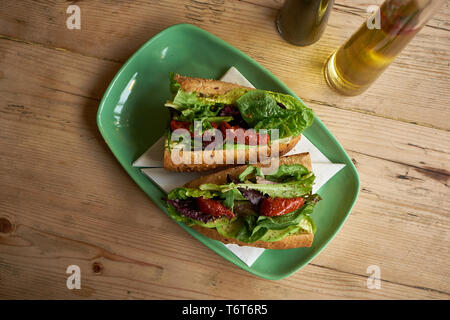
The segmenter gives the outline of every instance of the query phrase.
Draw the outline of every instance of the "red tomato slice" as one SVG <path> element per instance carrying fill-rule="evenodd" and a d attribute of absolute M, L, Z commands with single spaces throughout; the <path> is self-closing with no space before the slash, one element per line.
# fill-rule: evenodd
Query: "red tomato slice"
<path fill-rule="evenodd" d="M 234 213 L 220 202 L 216 200 L 210 199 L 205 199 L 202 197 L 196 199 L 196 202 L 198 207 L 203 213 L 212 215 L 218 217 L 222 216 L 226 216 L 230 218 L 234 218 Z"/>
<path fill-rule="evenodd" d="M 280 216 L 285 214 L 290 213 L 302 207 L 304 203 L 304 198 L 300 197 L 294 198 L 266 198 L 261 201 L 260 208 L 260 214 L 266 216 Z"/>

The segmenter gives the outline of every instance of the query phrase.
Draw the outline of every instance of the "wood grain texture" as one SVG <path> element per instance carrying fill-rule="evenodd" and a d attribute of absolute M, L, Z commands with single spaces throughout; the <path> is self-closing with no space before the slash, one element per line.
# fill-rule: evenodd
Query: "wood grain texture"
<path fill-rule="evenodd" d="M 323 39 L 311 47 L 298 48 L 285 44 L 273 31 L 273 20 L 281 1 L 229 1 L 210 7 L 199 17 L 196 7 L 203 7 L 191 1 L 133 1 L 98 1 L 79 2 L 84 18 L 81 32 L 64 29 L 66 1 L 4 1 L 0 2 L 0 125 L 0 298 L 127 299 L 248 299 L 320 299 L 327 298 L 448 299 L 450 294 L 449 184 L 450 136 L 448 129 L 449 80 L 448 75 L 448 8 L 443 9 L 399 57 L 384 75 L 386 83 L 379 81 L 365 94 L 355 98 L 341 98 L 327 89 L 318 70 L 327 54 L 354 31 L 363 19 L 364 1 L 348 1 L 336 4 Z M 128 176 L 111 154 L 98 132 L 95 120 L 98 104 L 109 82 L 125 60 L 138 46 L 166 26 L 183 21 L 193 22 L 223 38 L 258 60 L 304 98 L 347 150 L 357 167 L 362 183 L 360 197 L 348 220 L 333 242 L 309 265 L 289 278 L 275 282 L 256 278 L 221 258 L 186 233 L 156 207 Z M 80 265 L 82 272 L 82 290 L 67 290 L 65 269 L 72 264 Z M 382 289 L 366 289 L 367 267 L 372 264 L 381 266 Z M 408 79 L 400 82 L 397 77 L 406 70 Z M 293 72 L 297 67 L 305 75 L 301 79 Z"/>
<path fill-rule="evenodd" d="M 1 34 L 9 38 L 21 40 L 63 50 L 67 50 L 112 61 L 123 62 L 150 37 L 170 25 L 186 22 L 195 24 L 221 37 L 249 55 L 271 71 L 307 102 L 316 102 L 336 107 L 446 130 L 450 129 L 449 121 L 450 113 L 445 96 L 449 88 L 450 37 L 448 17 L 450 11 L 448 2 L 397 58 L 389 68 L 365 94 L 357 97 L 346 97 L 338 95 L 326 86 L 322 73 L 323 64 L 327 57 L 351 35 L 365 21 L 367 5 L 380 4 L 382 0 L 337 1 L 329 20 L 329 24 L 321 40 L 312 46 L 298 47 L 286 43 L 277 33 L 274 21 L 282 1 L 266 0 L 250 0 L 246 1 L 230 0 L 149 1 L 145 0 L 119 1 L 93 0 L 79 3 L 82 13 L 82 30 L 68 30 L 65 25 L 67 3 L 63 1 L 25 1 L 4 1 L 0 3 Z"/>

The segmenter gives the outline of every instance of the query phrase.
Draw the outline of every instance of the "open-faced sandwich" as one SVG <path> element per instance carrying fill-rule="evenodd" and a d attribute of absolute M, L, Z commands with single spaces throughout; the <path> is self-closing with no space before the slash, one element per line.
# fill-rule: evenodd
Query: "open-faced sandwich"
<path fill-rule="evenodd" d="M 312 246 L 315 228 L 311 215 L 316 204 L 321 198 L 316 194 L 312 194 L 312 187 L 315 177 L 311 170 L 311 161 L 308 153 L 304 153 L 280 158 L 278 167 L 270 172 L 266 172 L 269 167 L 260 164 L 240 166 L 223 170 L 194 180 L 179 188 L 172 190 L 167 197 L 168 211 L 171 217 L 186 224 L 208 237 L 226 243 L 273 249 L 285 249 Z"/>
<path fill-rule="evenodd" d="M 300 101 L 290 95 L 255 89 L 221 81 L 187 77 L 171 74 L 171 90 L 173 94 L 172 100 L 166 102 L 165 106 L 170 109 L 170 124 L 167 130 L 164 155 L 164 168 L 173 171 L 204 171 L 226 166 L 263 161 L 259 155 L 263 154 L 267 157 L 278 157 L 284 155 L 296 145 L 300 138 L 303 131 L 312 124 L 314 116 L 312 110 L 307 107 Z M 178 136 L 179 128 L 186 133 Z"/>

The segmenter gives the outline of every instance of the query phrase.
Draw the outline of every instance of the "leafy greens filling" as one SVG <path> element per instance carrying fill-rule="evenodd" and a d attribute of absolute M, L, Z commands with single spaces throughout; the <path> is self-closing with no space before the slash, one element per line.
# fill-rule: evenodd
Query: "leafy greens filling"
<path fill-rule="evenodd" d="M 168 196 L 169 200 L 178 199 L 185 200 L 199 197 L 221 199 L 224 206 L 235 212 L 244 205 L 247 209 L 244 214 L 239 214 L 234 220 L 221 219 L 219 223 L 213 223 L 204 226 L 214 228 L 221 234 L 248 243 L 260 240 L 265 241 L 278 241 L 290 234 L 302 232 L 307 233 L 317 231 L 311 216 L 316 203 L 322 198 L 316 194 L 311 194 L 312 186 L 315 176 L 304 166 L 297 164 L 281 165 L 274 173 L 264 175 L 260 168 L 249 165 L 241 174 L 238 179 L 232 178 L 228 184 L 221 185 L 213 184 L 202 184 L 199 189 L 185 188 L 177 188 L 171 191 Z M 251 201 L 243 200 L 247 198 L 242 190 L 253 190 L 270 197 L 279 197 L 286 198 L 301 197 L 305 198 L 305 204 L 296 211 L 280 216 L 271 217 L 260 215 L 252 208 L 257 208 Z M 173 206 L 169 205 L 169 214 L 177 220 L 191 225 L 198 222 L 179 213 Z M 266 180 L 276 182 L 272 184 L 260 184 L 251 182 L 257 176 L 262 177 Z"/>
<path fill-rule="evenodd" d="M 172 100 L 167 102 L 165 105 L 178 111 L 172 116 L 175 120 L 192 122 L 198 120 L 209 122 L 216 121 L 208 118 L 217 117 L 220 111 L 227 105 L 232 105 L 237 107 L 243 119 L 249 126 L 257 131 L 264 129 L 271 133 L 271 129 L 278 129 L 278 139 L 281 139 L 301 134 L 304 130 L 312 124 L 314 116 L 313 111 L 307 107 L 299 100 L 289 95 L 263 90 L 252 90 L 244 88 L 237 88 L 229 91 L 223 95 L 200 96 L 195 92 L 186 92 L 181 89 L 180 84 L 175 81 L 173 74 L 170 75 L 171 81 L 170 88 L 174 96 Z M 228 122 L 233 119 L 221 119 Z"/>

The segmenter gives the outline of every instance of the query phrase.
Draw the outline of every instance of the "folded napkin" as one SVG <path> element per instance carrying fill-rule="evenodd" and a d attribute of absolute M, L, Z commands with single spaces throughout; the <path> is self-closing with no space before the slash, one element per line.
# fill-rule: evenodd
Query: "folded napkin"
<path fill-rule="evenodd" d="M 166 171 L 163 167 L 163 158 L 165 137 L 163 136 L 133 163 L 133 166 L 143 168 L 140 170 L 165 191 L 168 192 L 174 188 L 179 187 L 192 180 L 204 174 L 195 172 L 183 173 Z M 327 158 L 303 135 L 299 142 L 287 155 L 291 155 L 306 152 L 310 153 L 312 165 L 312 170 L 316 177 L 313 187 L 313 193 L 317 192 L 323 185 L 345 166 L 344 164 L 334 164 Z M 240 246 L 233 244 L 223 244 L 250 267 L 266 249 L 244 246 Z M 233 83 L 250 87 L 254 87 L 236 68 L 231 67 L 220 80 Z"/>

